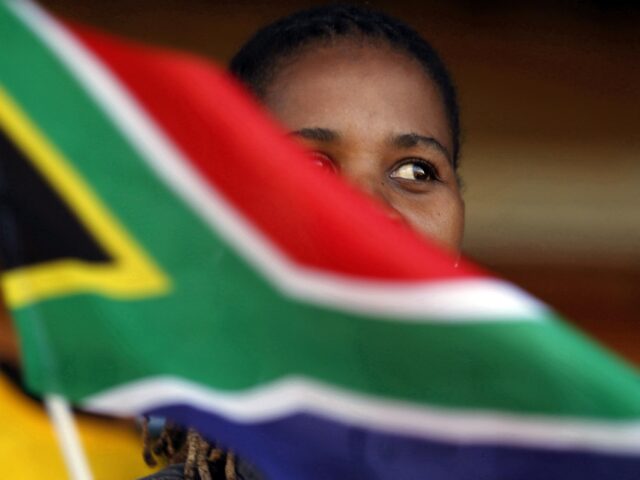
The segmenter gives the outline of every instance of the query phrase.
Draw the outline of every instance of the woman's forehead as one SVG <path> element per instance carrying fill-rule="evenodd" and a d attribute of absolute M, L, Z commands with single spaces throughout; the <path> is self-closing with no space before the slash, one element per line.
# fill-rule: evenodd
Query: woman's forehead
<path fill-rule="evenodd" d="M 291 129 L 306 127 L 327 127 L 339 130 L 352 130 L 387 136 L 393 132 L 416 132 L 437 137 L 450 151 L 451 142 L 445 109 L 437 88 L 419 63 L 410 57 L 388 46 L 359 42 L 338 42 L 307 49 L 281 66 L 272 79 L 265 95 L 264 101 L 268 109 Z"/>
<path fill-rule="evenodd" d="M 313 42 L 278 60 L 274 65 L 274 70 L 270 78 L 268 90 L 281 85 L 283 81 L 292 76 L 300 77 L 317 75 L 329 71 L 356 74 L 361 73 L 381 75 L 385 72 L 402 71 L 406 74 L 419 77 L 428 84 L 433 83 L 420 63 L 407 53 L 401 51 L 382 40 L 374 40 L 345 37 L 325 41 Z"/>

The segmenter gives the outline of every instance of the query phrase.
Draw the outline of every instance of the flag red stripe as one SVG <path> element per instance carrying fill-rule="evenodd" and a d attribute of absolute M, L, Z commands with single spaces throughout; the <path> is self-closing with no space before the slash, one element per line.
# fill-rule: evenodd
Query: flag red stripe
<path fill-rule="evenodd" d="M 477 268 L 466 265 L 455 270 L 452 256 L 420 238 L 408 228 L 391 219 L 379 206 L 336 177 L 322 172 L 304 157 L 304 152 L 285 137 L 285 133 L 261 111 L 243 90 L 223 72 L 204 62 L 189 56 L 137 46 L 74 25 L 69 27 L 73 34 L 108 67 L 162 129 L 182 151 L 204 179 L 226 198 L 290 258 L 303 265 L 333 272 L 375 279 L 418 280 L 484 276 Z"/>

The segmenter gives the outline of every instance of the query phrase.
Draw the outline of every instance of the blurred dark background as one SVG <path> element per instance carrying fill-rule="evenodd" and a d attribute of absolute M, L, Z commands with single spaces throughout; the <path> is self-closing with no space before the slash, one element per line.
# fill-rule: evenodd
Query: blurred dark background
<path fill-rule="evenodd" d="M 364 3 L 405 19 L 430 40 L 443 55 L 458 84 L 461 99 L 464 140 L 462 174 L 465 184 L 468 226 L 465 253 L 545 300 L 585 331 L 640 366 L 640 2 L 604 1 L 452 1 L 442 2 L 394 0 Z M 261 25 L 314 2 L 273 1 L 131 0 L 48 0 L 41 3 L 68 19 L 86 22 L 130 38 L 195 52 L 225 64 L 235 50 Z"/>

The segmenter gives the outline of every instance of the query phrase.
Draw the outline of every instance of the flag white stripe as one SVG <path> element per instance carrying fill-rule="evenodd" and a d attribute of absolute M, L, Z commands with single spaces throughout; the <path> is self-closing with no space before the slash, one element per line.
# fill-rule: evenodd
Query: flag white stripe
<path fill-rule="evenodd" d="M 602 421 L 539 415 L 510 414 L 501 412 L 464 410 L 422 406 L 411 403 L 368 396 L 344 390 L 304 378 L 288 378 L 241 392 L 219 392 L 185 380 L 172 377 L 157 377 L 129 383 L 85 399 L 84 406 L 92 411 L 130 415 L 173 405 L 188 405 L 223 416 L 235 422 L 248 423 L 280 419 L 301 412 L 318 415 L 346 423 L 366 428 L 428 439 L 462 443 L 516 445 L 527 447 L 586 450 L 626 454 L 640 454 L 640 422 Z"/>
<path fill-rule="evenodd" d="M 12 0 L 7 5 L 43 40 L 78 79 L 155 173 L 218 234 L 222 235 L 231 246 L 286 295 L 305 301 L 363 314 L 407 321 L 451 322 L 539 320 L 546 309 L 542 304 L 518 288 L 503 281 L 492 279 L 402 283 L 363 280 L 312 269 L 295 263 L 249 222 L 213 187 L 202 180 L 179 149 L 161 130 L 105 66 L 54 19 L 30 1 Z"/>

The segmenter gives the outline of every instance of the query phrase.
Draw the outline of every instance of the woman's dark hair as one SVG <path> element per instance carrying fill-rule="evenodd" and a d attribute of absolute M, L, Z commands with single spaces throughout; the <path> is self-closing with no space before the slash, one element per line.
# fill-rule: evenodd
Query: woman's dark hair
<path fill-rule="evenodd" d="M 142 423 L 143 449 L 143 458 L 149 466 L 157 466 L 159 461 L 170 465 L 183 464 L 183 477 L 188 480 L 237 480 L 236 460 L 232 451 L 220 449 L 216 444 L 205 439 L 193 429 L 186 429 L 175 425 L 170 422 L 166 422 L 160 433 L 156 438 L 152 438 L 149 429 L 149 417 L 144 417 Z M 172 474 L 165 476 L 161 474 L 158 478 L 174 478 Z M 250 478 L 260 478 L 255 474 Z M 157 478 L 154 474 L 151 478 Z"/>
<path fill-rule="evenodd" d="M 346 37 L 383 41 L 420 62 L 427 74 L 436 84 L 445 106 L 453 142 L 452 162 L 455 170 L 458 166 L 460 143 L 460 131 L 459 112 L 455 87 L 443 62 L 433 47 L 414 30 L 403 22 L 385 14 L 357 6 L 343 5 L 333 5 L 314 8 L 298 12 L 283 18 L 259 30 L 236 54 L 230 62 L 229 70 L 259 98 L 263 98 L 282 61 L 294 55 L 310 44 Z"/>

